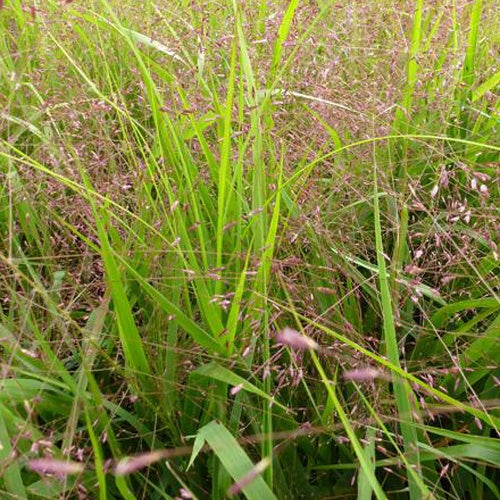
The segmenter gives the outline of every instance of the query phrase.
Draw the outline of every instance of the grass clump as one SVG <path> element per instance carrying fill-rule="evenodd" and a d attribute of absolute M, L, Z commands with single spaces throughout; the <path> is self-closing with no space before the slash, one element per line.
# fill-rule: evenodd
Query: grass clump
<path fill-rule="evenodd" d="M 404 2 L 396 8 L 388 2 L 184 2 L 55 2 L 0 1 L 0 158 L 0 326 L 2 374 L 0 396 L 0 490 L 2 498 L 360 498 L 498 498 L 500 372 L 498 367 L 500 326 L 498 223 L 500 152 L 497 50 L 499 30 L 496 1 Z"/>

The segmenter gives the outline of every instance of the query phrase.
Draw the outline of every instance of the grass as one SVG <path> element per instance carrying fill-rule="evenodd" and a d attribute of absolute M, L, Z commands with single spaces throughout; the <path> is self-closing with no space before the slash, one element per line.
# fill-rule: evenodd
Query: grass
<path fill-rule="evenodd" d="M 248 1 L 151 1 L 34 2 L 0 1 L 0 78 L 0 354 L 0 497 L 8 499 L 54 498 L 145 499 L 194 498 L 468 498 L 476 500 L 499 498 L 500 426 L 499 171 L 500 167 L 498 35 L 500 31 L 495 0 L 423 2 Z"/>

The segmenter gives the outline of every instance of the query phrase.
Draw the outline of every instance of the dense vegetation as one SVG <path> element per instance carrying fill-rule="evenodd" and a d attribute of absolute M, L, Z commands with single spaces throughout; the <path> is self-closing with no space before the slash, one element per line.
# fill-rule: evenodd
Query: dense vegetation
<path fill-rule="evenodd" d="M 500 497 L 500 304 L 499 217 L 500 197 L 500 4 L 491 0 L 391 1 L 267 0 L 23 1 L 0 1 L 0 364 L 0 497 L 7 499 L 45 498 L 138 499 L 247 497 L 251 499 L 382 498 L 450 498 L 478 500 Z"/>

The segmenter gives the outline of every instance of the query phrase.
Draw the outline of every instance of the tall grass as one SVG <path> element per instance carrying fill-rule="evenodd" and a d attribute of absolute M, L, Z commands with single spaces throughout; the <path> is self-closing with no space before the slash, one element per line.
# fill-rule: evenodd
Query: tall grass
<path fill-rule="evenodd" d="M 400 7 L 374 2 L 160 2 L 35 2 L 3 1 L 0 12 L 0 170 L 3 180 L 0 196 L 0 343 L 2 370 L 0 393 L 0 497 L 5 498 L 373 498 L 499 498 L 499 348 L 500 326 L 498 219 L 500 150 L 498 85 L 496 1 L 403 2 Z"/>

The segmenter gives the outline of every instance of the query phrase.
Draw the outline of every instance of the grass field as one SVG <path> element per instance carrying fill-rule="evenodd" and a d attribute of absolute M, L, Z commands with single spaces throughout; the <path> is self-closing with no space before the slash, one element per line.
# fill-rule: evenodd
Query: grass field
<path fill-rule="evenodd" d="M 0 498 L 5 499 L 317 499 L 441 499 L 480 500 L 500 498 L 500 105 L 500 5 L 497 0 L 381 1 L 313 0 L 182 0 L 106 1 L 2 0 L 0 10 Z"/>

